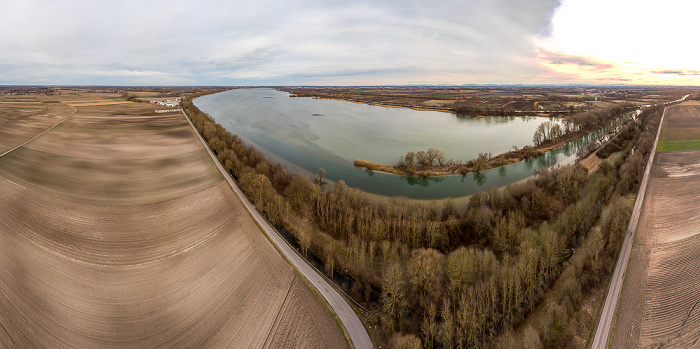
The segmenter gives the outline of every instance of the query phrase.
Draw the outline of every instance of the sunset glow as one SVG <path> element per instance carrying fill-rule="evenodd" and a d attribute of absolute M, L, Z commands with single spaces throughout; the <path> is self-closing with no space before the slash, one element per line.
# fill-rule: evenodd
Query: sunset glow
<path fill-rule="evenodd" d="M 540 65 L 548 71 L 542 77 L 547 80 L 565 80 L 595 83 L 661 84 L 694 85 L 700 83 L 700 49 L 690 39 L 692 32 L 688 30 L 690 23 L 696 22 L 700 4 L 684 1 L 641 1 L 565 0 L 556 10 L 551 22 L 551 35 L 534 39 Z"/>

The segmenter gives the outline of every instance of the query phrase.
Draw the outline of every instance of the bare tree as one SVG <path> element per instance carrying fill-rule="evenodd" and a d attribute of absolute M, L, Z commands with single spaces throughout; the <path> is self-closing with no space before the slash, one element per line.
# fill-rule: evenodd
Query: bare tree
<path fill-rule="evenodd" d="M 408 309 L 406 296 L 405 277 L 402 266 L 398 263 L 392 263 L 385 267 L 382 283 L 382 292 L 381 296 L 382 304 L 382 314 L 383 322 L 391 328 L 396 330 L 402 327 L 403 320 Z"/>
<path fill-rule="evenodd" d="M 323 179 L 326 174 L 326 170 L 323 168 L 319 168 L 318 172 L 316 173 L 318 174 L 317 183 L 320 185 L 324 184 Z"/>

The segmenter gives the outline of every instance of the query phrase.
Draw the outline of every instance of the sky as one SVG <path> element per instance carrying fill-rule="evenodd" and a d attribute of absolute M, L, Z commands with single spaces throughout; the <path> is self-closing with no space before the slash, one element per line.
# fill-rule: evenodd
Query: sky
<path fill-rule="evenodd" d="M 693 43 L 694 23 L 700 6 L 684 0 L 447 0 L 318 1 L 314 0 L 82 1 L 0 0 L 0 85 L 274 85 L 539 84 L 649 84 L 700 85 L 700 48 Z"/>

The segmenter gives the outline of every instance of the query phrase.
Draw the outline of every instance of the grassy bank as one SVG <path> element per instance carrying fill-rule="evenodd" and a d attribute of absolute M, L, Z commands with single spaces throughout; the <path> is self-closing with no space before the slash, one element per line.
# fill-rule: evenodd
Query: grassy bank
<path fill-rule="evenodd" d="M 700 140 L 691 140 L 687 141 L 658 141 L 657 151 L 678 151 L 693 150 L 700 149 Z"/>

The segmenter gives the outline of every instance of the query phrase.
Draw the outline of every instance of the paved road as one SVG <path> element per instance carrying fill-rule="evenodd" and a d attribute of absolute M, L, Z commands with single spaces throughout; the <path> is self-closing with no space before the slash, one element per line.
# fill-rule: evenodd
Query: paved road
<path fill-rule="evenodd" d="M 360 319 L 343 297 L 313 268 L 308 264 L 304 258 L 300 256 L 262 216 L 255 208 L 228 174 L 215 156 L 211 151 L 202 137 L 192 124 L 185 114 L 186 118 L 216 165 L 227 180 L 229 184 L 240 200 L 268 237 L 295 267 L 317 290 L 321 294 L 334 310 L 347 332 L 355 348 L 372 348 L 373 345 L 369 336 Z"/>
<path fill-rule="evenodd" d="M 626 234 L 612 278 L 610 282 L 608 290 L 591 346 L 594 349 L 602 349 L 607 347 L 608 342 L 612 328 L 612 324 L 616 310 L 630 256 L 639 217 L 648 183 L 648 179 L 654 158 L 662 124 L 668 107 L 664 109 L 657 133 L 648 161 L 636 200 Z M 684 100 L 687 96 L 680 100 Z"/>

